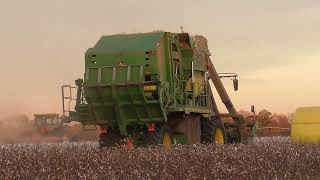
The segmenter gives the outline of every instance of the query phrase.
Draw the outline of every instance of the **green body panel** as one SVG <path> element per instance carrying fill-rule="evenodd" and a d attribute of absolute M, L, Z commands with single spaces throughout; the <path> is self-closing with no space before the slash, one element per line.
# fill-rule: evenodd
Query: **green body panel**
<path fill-rule="evenodd" d="M 70 118 L 85 124 L 95 124 L 109 127 L 119 129 L 122 135 L 128 135 L 128 127 L 132 127 L 149 123 L 162 122 L 166 122 L 168 114 L 173 112 L 196 113 L 207 117 L 212 113 L 209 103 L 208 89 L 208 84 L 205 78 L 209 53 L 206 45 L 206 41 L 202 36 L 191 37 L 186 33 L 151 32 L 153 33 L 129 34 L 124 34 L 107 36 L 103 36 L 93 48 L 88 49 L 85 56 L 85 69 L 84 82 L 78 83 L 78 91 L 76 111 L 70 113 Z M 81 97 L 85 101 L 80 101 Z"/>

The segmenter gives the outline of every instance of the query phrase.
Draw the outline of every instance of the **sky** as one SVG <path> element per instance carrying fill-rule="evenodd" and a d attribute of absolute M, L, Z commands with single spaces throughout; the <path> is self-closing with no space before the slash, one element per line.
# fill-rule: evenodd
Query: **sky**
<path fill-rule="evenodd" d="M 195 1 L 181 0 L 166 0 L 156 1 L 150 0 L 128 1 L 120 0 L 115 1 L 101 0 L 93 0 L 89 1 L 81 0 L 30 0 L 26 1 L 10 0 L 0 0 L 0 58 L 1 62 L 0 71 L 0 79 L 2 83 L 0 92 L 0 117 L 16 113 L 24 113 L 29 114 L 51 112 L 61 113 L 61 86 L 65 84 L 73 84 L 75 79 L 83 76 L 84 68 L 84 54 L 86 50 L 94 45 L 102 35 L 145 32 L 160 30 L 172 32 L 180 32 L 180 25 L 186 31 L 193 35 L 200 34 L 207 38 L 214 63 L 218 72 L 236 72 L 239 76 L 239 92 L 232 92 L 232 83 L 229 79 L 223 80 L 237 109 L 250 110 L 250 105 L 255 105 L 257 110 L 267 109 L 273 112 L 284 113 L 294 112 L 297 107 L 306 106 L 320 106 L 320 77 L 319 73 L 320 61 L 320 0 L 271 0 L 267 1 L 251 0 L 232 1 L 202 0 Z"/>

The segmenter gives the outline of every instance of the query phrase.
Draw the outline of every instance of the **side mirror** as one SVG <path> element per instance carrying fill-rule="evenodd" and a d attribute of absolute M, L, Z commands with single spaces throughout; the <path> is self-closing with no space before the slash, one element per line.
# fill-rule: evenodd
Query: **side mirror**
<path fill-rule="evenodd" d="M 233 79 L 233 81 L 234 91 L 238 91 L 238 86 L 239 82 L 238 84 L 238 79 Z"/>

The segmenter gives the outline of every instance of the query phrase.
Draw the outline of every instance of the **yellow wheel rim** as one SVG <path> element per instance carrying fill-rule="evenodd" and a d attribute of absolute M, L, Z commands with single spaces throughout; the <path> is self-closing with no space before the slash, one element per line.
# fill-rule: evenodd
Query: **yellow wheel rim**
<path fill-rule="evenodd" d="M 168 133 L 166 131 L 163 136 L 163 145 L 166 147 L 170 147 L 172 144 L 171 139 Z"/>
<path fill-rule="evenodd" d="M 222 130 L 219 128 L 217 128 L 215 132 L 215 143 L 218 144 L 224 144 L 224 138 Z"/>

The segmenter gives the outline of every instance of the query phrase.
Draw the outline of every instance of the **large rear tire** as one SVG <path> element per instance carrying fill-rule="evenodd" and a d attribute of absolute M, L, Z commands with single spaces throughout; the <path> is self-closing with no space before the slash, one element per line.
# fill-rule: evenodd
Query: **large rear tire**
<path fill-rule="evenodd" d="M 120 144 L 120 143 L 123 138 L 117 133 L 111 131 L 107 133 L 101 133 L 99 137 L 99 145 L 101 148 L 108 147 L 112 147 Z"/>
<path fill-rule="evenodd" d="M 201 122 L 201 142 L 204 144 L 224 144 L 227 142 L 226 137 L 226 131 L 223 122 L 220 118 L 215 118 L 217 119 L 203 120 Z"/>
<path fill-rule="evenodd" d="M 161 144 L 166 147 L 170 147 L 172 145 L 172 141 L 170 129 L 166 124 L 157 124 L 154 132 L 148 132 L 146 142 L 147 140 L 147 145 L 157 145 Z"/>

